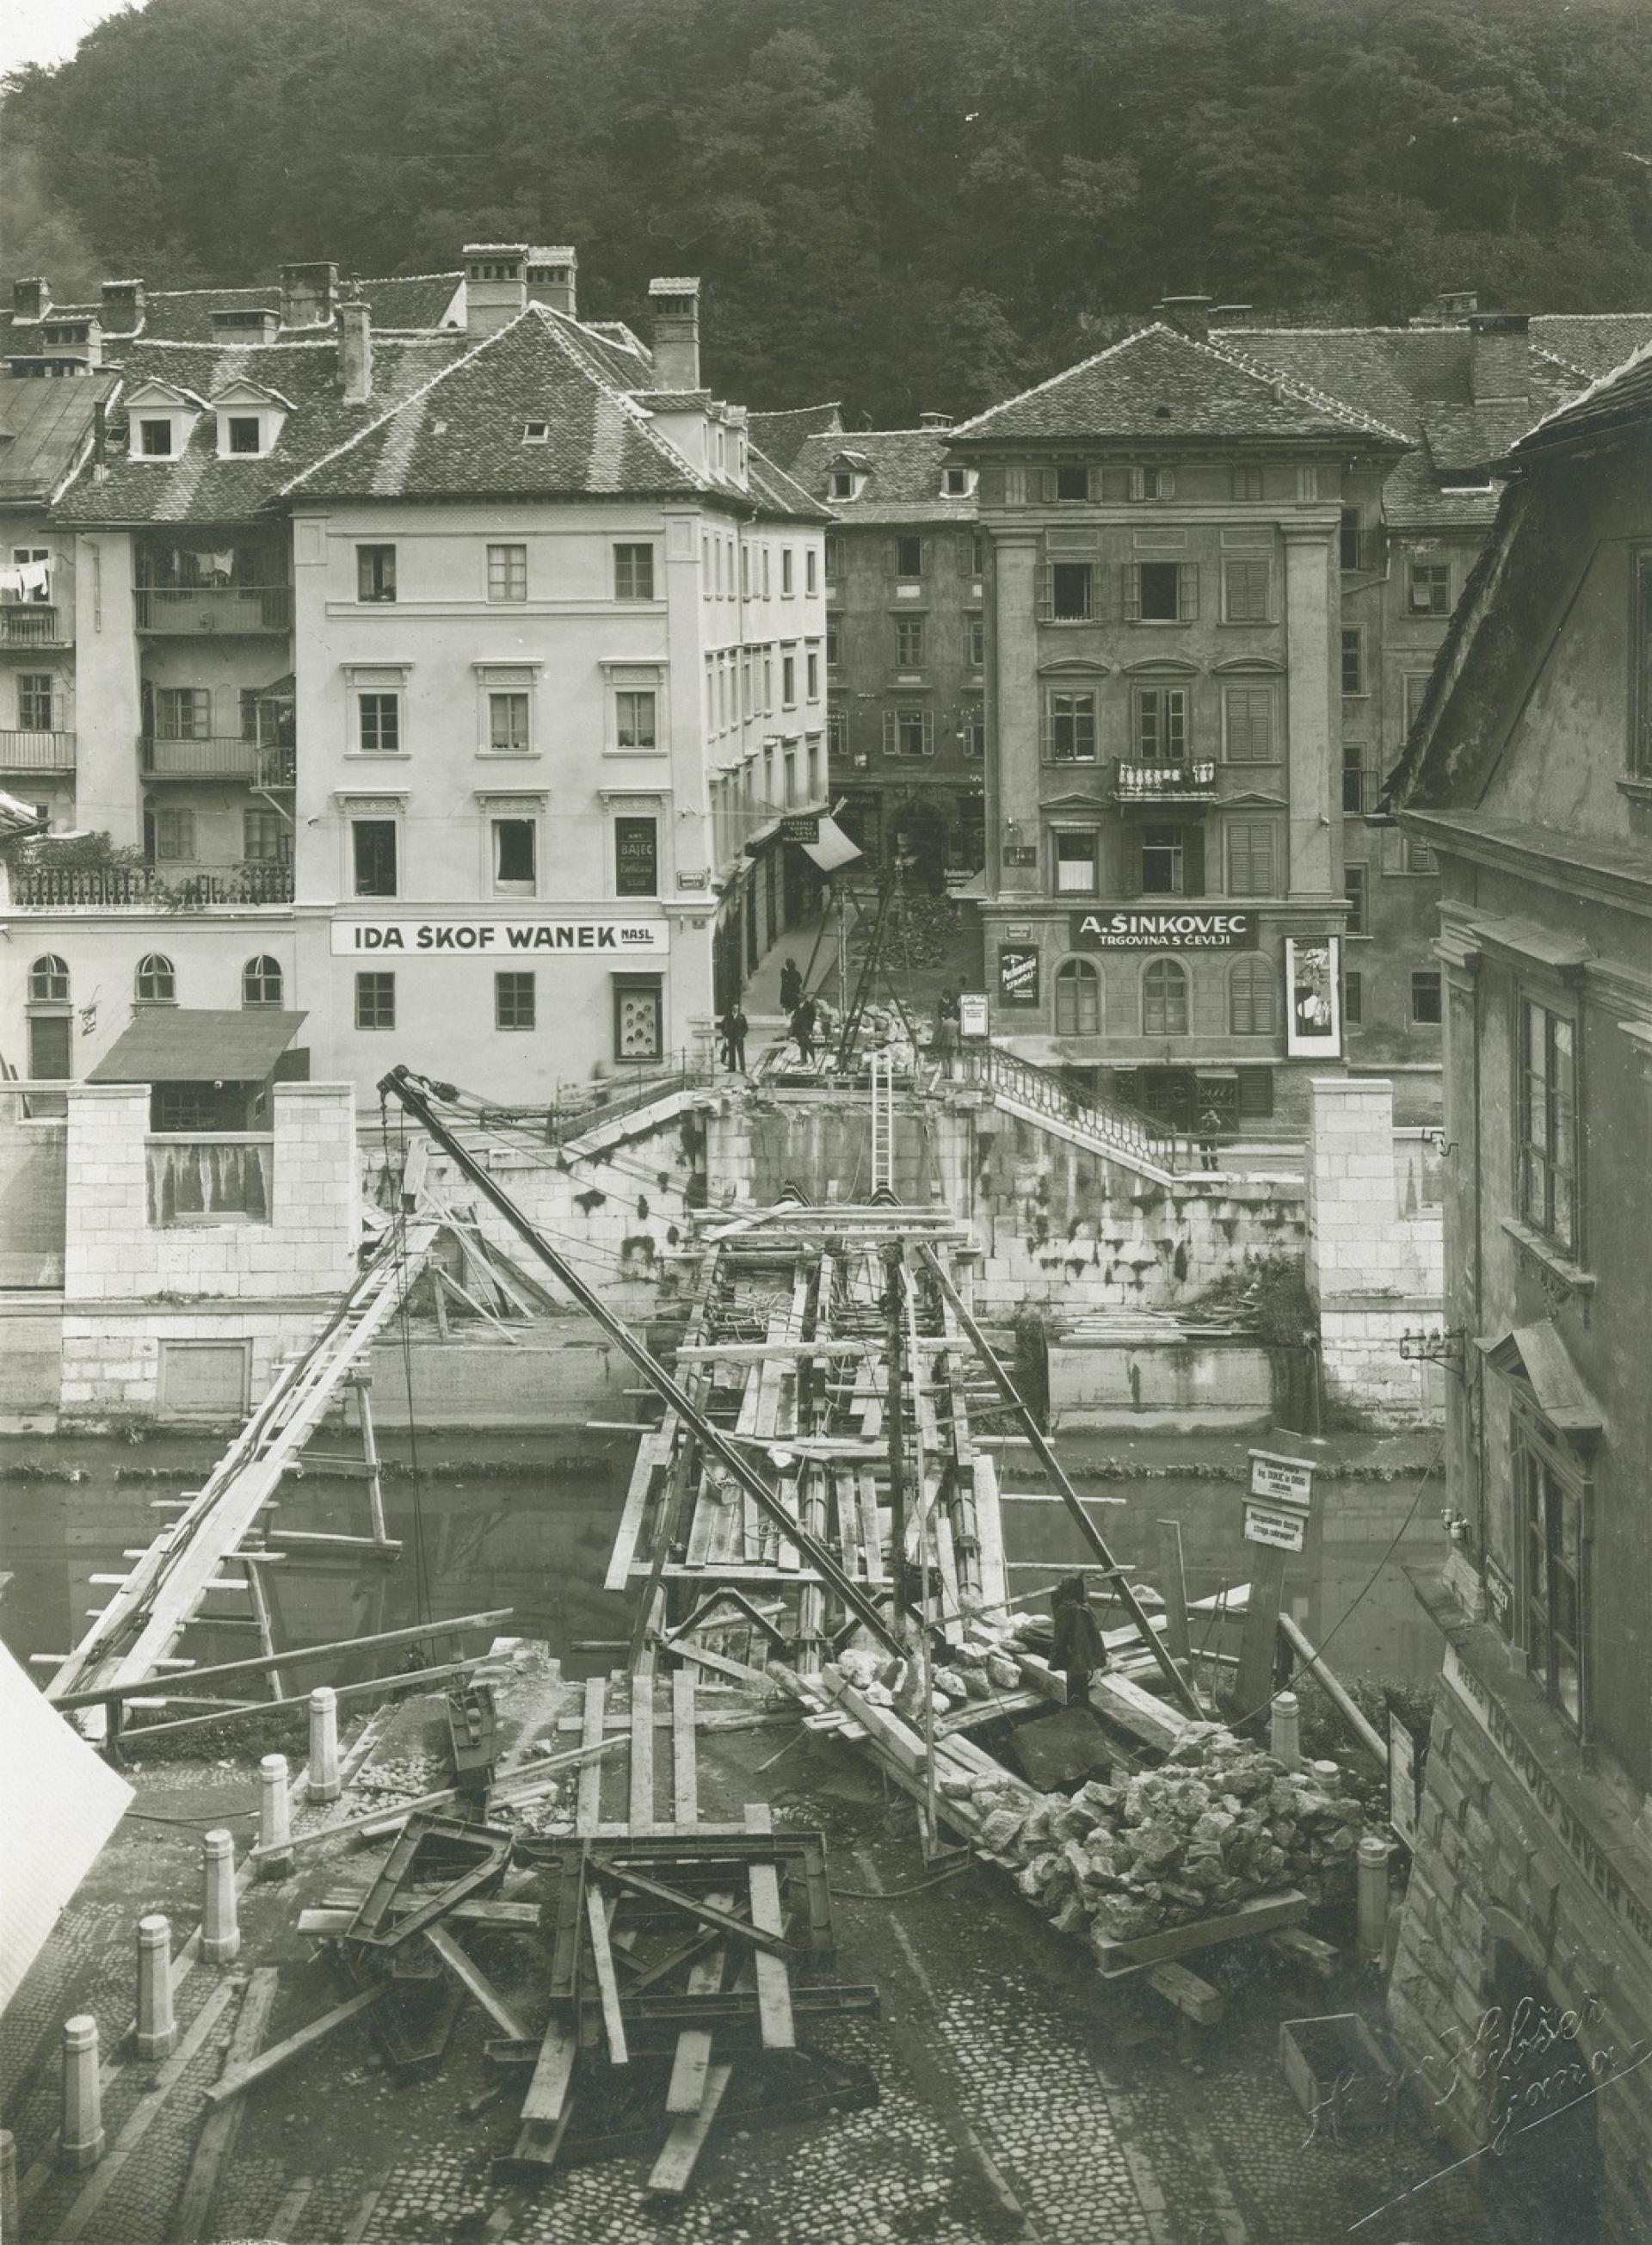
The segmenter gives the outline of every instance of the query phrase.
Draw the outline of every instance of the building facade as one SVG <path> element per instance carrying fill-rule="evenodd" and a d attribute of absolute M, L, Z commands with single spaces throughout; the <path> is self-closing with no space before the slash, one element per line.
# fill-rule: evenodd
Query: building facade
<path fill-rule="evenodd" d="M 1524 2193 L 1561 2207 L 1559 2235 L 1630 2240 L 1652 2220 L 1652 1541 L 1644 1493 L 1652 1431 L 1646 1339 L 1652 1324 L 1652 1210 L 1646 1158 L 1652 1138 L 1652 354 L 1645 349 L 1513 446 L 1497 526 L 1452 626 L 1392 790 L 1404 833 L 1434 852 L 1441 874 L 1438 956 L 1445 981 L 1447 1483 L 1454 1543 L 1443 1579 L 1418 1584 L 1447 1643 L 1391 1993 L 1395 2025 L 1454 2137 L 1507 2153 Z"/>
<path fill-rule="evenodd" d="M 986 978 L 992 1029 L 1020 1052 L 1185 1128 L 1303 1131 L 1309 1075 L 1341 1060 L 1340 949 L 1345 915 L 1338 769 L 1339 533 L 1350 475 L 1377 477 L 1406 448 L 1403 433 L 1165 321 L 952 431 L 951 453 L 978 473 L 977 504 L 988 541 Z"/>
<path fill-rule="evenodd" d="M 697 280 L 654 282 L 647 345 L 620 323 L 579 320 L 572 249 L 471 245 L 462 274 L 341 291 L 331 266 L 284 268 L 281 291 L 138 295 L 133 326 L 71 379 L 31 380 L 19 346 L 45 327 L 44 283 L 22 284 L 8 339 L 17 388 L 80 404 L 90 433 L 78 478 L 50 507 L 53 581 L 76 586 L 73 619 L 56 603 L 63 683 L 24 729 L 73 743 L 49 810 L 86 838 L 13 851 L 0 990 L 0 1044 L 19 1074 L 84 1076 L 139 1007 L 299 1007 L 312 1071 L 370 1087 L 391 1058 L 521 1101 L 599 1072 L 706 1048 L 716 1003 L 801 905 L 771 838 L 784 811 L 823 802 L 827 766 L 823 510 L 752 447 L 745 414 L 701 387 Z"/>

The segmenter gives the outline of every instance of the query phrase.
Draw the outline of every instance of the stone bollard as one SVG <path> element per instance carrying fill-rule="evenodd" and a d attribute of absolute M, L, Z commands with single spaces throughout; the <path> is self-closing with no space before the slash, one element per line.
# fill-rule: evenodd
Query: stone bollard
<path fill-rule="evenodd" d="M 10 2241 L 10 2245 L 16 2245 L 20 2235 L 17 2160 L 15 2139 L 10 2131 L 0 2130 L 0 2240 Z"/>
<path fill-rule="evenodd" d="M 136 2047 L 139 2058 L 151 2060 L 166 2058 L 177 2045 L 178 2034 L 173 2000 L 170 1923 L 165 1915 L 152 1914 L 139 1919 L 138 1929 L 138 1983 Z"/>
<path fill-rule="evenodd" d="M 1357 1850 L 1357 1950 L 1361 1957 L 1371 1961 L 1381 1957 L 1385 1943 L 1388 1913 L 1388 1881 L 1389 1842 L 1371 1834 L 1361 1839 Z"/>
<path fill-rule="evenodd" d="M 294 1864 L 289 1845 L 291 1828 L 288 1764 L 285 1755 L 274 1753 L 264 1756 L 260 1764 L 261 1794 L 259 1876 L 264 1880 L 278 1880 L 288 1875 Z"/>
<path fill-rule="evenodd" d="M 308 1797 L 315 1802 L 327 1803 L 338 1800 L 341 1793 L 336 1693 L 331 1687 L 319 1686 L 309 1696 L 309 1751 Z"/>
<path fill-rule="evenodd" d="M 71 2171 L 83 2171 L 95 2166 L 104 2153 L 105 2139 L 101 2120 L 98 2030 L 95 2018 L 83 2013 L 66 2020 L 64 2030 L 62 2124 L 58 2149 L 58 2165 Z"/>
<path fill-rule="evenodd" d="M 233 1835 L 226 1829 L 206 1831 L 203 1838 L 203 1894 L 201 1954 L 208 1963 L 227 1964 L 236 1958 L 240 1947 Z"/>
<path fill-rule="evenodd" d="M 1291 1771 L 1302 1767 L 1300 1742 L 1300 1704 L 1297 1694 L 1289 1691 L 1282 1691 L 1275 1694 L 1271 1704 L 1270 1750 L 1272 1756 Z"/>

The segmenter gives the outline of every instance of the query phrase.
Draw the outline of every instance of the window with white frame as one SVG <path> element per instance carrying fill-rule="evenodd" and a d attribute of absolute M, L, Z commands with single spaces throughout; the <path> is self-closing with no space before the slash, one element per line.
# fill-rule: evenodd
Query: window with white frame
<path fill-rule="evenodd" d="M 283 1002 L 284 980 L 281 967 L 276 959 L 267 953 L 251 957 L 243 967 L 241 983 L 243 1008 L 253 1008 L 263 1007 L 279 1007 Z"/>
<path fill-rule="evenodd" d="M 372 689 L 357 692 L 357 748 L 363 755 L 391 755 L 400 753 L 402 743 L 400 690 Z"/>
<path fill-rule="evenodd" d="M 884 754 L 907 759 L 934 754 L 933 713 L 927 706 L 907 705 L 884 711 Z"/>
<path fill-rule="evenodd" d="M 901 616 L 895 620 L 897 667 L 905 669 L 920 668 L 924 661 L 925 620 L 920 616 Z"/>
<path fill-rule="evenodd" d="M 1127 565 L 1124 573 L 1126 619 L 1136 622 L 1181 622 L 1196 620 L 1199 614 L 1199 565 L 1167 560 L 1145 560 Z"/>
<path fill-rule="evenodd" d="M 1143 764 L 1176 767 L 1185 763 L 1188 754 L 1188 695 L 1185 687 L 1136 685 L 1133 689 L 1133 732 L 1136 761 Z"/>
<path fill-rule="evenodd" d="M 1054 886 L 1059 894 L 1093 895 L 1098 893 L 1099 858 L 1099 834 L 1094 828 L 1058 830 L 1053 836 Z"/>
<path fill-rule="evenodd" d="M 161 807 L 146 811 L 145 818 L 149 856 L 157 862 L 192 863 L 196 860 L 196 819 L 193 809 Z"/>
<path fill-rule="evenodd" d="M 1093 763 L 1097 756 L 1097 696 L 1093 689 L 1051 689 L 1047 698 L 1047 735 L 1050 759 L 1057 763 Z"/>
<path fill-rule="evenodd" d="M 531 697 L 525 690 L 490 690 L 488 694 L 488 742 L 490 753 L 505 755 L 525 755 L 531 751 Z"/>
<path fill-rule="evenodd" d="M 653 752 L 658 748 L 658 693 L 653 688 L 617 688 L 614 696 L 615 714 L 615 746 L 620 752 Z"/>
<path fill-rule="evenodd" d="M 146 458 L 167 458 L 173 455 L 173 422 L 170 417 L 141 417 L 138 424 L 138 453 Z"/>
<path fill-rule="evenodd" d="M 173 1004 L 176 1002 L 176 973 L 172 960 L 164 954 L 151 953 L 140 960 L 136 973 L 134 986 L 135 1002 L 141 1004 Z"/>
<path fill-rule="evenodd" d="M 357 600 L 366 604 L 391 604 L 396 600 L 396 549 L 394 544 L 376 543 L 356 545 Z"/>
<path fill-rule="evenodd" d="M 487 573 L 487 597 L 490 603 L 506 604 L 526 602 L 527 595 L 527 546 L 521 543 L 489 543 L 486 551 Z"/>
<path fill-rule="evenodd" d="M 621 542 L 613 546 L 614 598 L 620 601 L 652 601 L 654 597 L 654 551 L 652 542 Z"/>
<path fill-rule="evenodd" d="M 358 972 L 355 978 L 355 1027 L 361 1031 L 393 1030 L 396 1026 L 395 973 L 383 971 Z"/>
<path fill-rule="evenodd" d="M 816 594 L 818 586 L 818 550 L 812 546 L 805 549 L 805 592 L 808 596 Z"/>

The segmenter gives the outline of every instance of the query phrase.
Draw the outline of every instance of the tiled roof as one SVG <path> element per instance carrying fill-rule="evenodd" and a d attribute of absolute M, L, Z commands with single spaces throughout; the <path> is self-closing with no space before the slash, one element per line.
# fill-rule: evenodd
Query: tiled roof
<path fill-rule="evenodd" d="M 1383 483 L 1383 519 L 1390 529 L 1419 531 L 1485 530 L 1495 519 L 1500 486 L 1489 483 L 1479 488 L 1452 488 L 1441 484 L 1424 449 L 1410 450 L 1390 471 Z"/>
<path fill-rule="evenodd" d="M 834 402 L 802 408 L 750 412 L 749 427 L 752 438 L 773 462 L 789 472 L 796 471 L 799 455 L 806 437 L 842 430 L 840 404 Z"/>
<path fill-rule="evenodd" d="M 109 469 L 105 476 L 84 480 L 61 504 L 65 520 L 144 522 L 246 520 L 270 504 L 295 477 L 425 386 L 433 376 L 477 349 L 473 341 L 457 334 L 373 337 L 373 395 L 364 404 L 347 405 L 342 399 L 336 346 L 331 342 L 220 347 L 140 342 L 123 348 L 118 367 L 126 395 L 150 378 L 181 386 L 207 399 L 243 377 L 278 390 L 293 403 L 274 450 L 265 457 L 219 460 L 215 416 L 206 412 L 197 422 L 184 451 L 168 462 L 134 460 L 126 456 L 123 423 L 112 417 Z M 60 390 L 72 385 L 57 382 L 30 386 Z"/>
<path fill-rule="evenodd" d="M 951 431 L 953 441 L 1128 438 L 1162 441 L 1199 437 L 1346 440 L 1351 434 L 1404 442 L 1399 428 L 1359 404 L 1341 402 L 1303 376 L 1263 363 L 1237 336 L 1202 343 L 1161 322 L 1150 325 L 1065 372 Z"/>
<path fill-rule="evenodd" d="M 88 1075 L 92 1083 L 158 1083 L 212 1080 L 255 1083 L 266 1082 L 307 1017 L 306 1011 L 258 1007 L 247 1010 L 200 1009 L 166 1007 L 143 1008 Z"/>
<path fill-rule="evenodd" d="M 1502 458 L 1541 414 L 1547 399 L 1541 404 L 1525 403 L 1474 406 L 1428 404 L 1422 417 L 1422 435 L 1428 457 L 1436 470 L 1446 471 L 1479 468 Z"/>
<path fill-rule="evenodd" d="M 605 381 L 572 322 L 536 305 L 394 405 L 283 485 L 291 497 L 447 498 L 478 494 L 529 499 L 622 494 L 701 495 L 714 489 L 655 431 L 640 408 Z M 525 444 L 523 424 L 531 418 L 548 423 L 548 442 Z"/>
<path fill-rule="evenodd" d="M 972 496 L 945 497 L 941 487 L 951 431 L 921 429 L 906 431 L 830 432 L 809 436 L 801 446 L 794 473 L 817 498 L 829 499 L 832 513 L 848 526 L 858 521 L 884 523 L 935 521 L 973 522 L 978 510 Z M 831 471 L 839 460 L 849 460 L 866 479 L 856 499 L 829 499 Z"/>
<path fill-rule="evenodd" d="M 820 521 L 832 520 L 832 510 L 816 502 L 804 487 L 780 468 L 754 444 L 748 443 L 748 493 L 761 515 Z"/>
<path fill-rule="evenodd" d="M 1554 446 L 1637 426 L 1642 433 L 1652 433 L 1652 340 L 1637 348 L 1625 362 L 1527 432 L 1513 449 L 1513 460 L 1518 464 Z"/>
<path fill-rule="evenodd" d="M 1652 339 L 1652 313 L 1588 315 L 1558 314 L 1534 315 L 1530 324 L 1534 344 L 1579 370 L 1592 382 L 1609 373 Z"/>
<path fill-rule="evenodd" d="M 0 376 L 0 505 L 15 505 L 51 501 L 74 472 L 92 437 L 98 402 L 107 399 L 116 387 L 114 374 L 105 372 L 87 376 L 47 379 Z"/>
<path fill-rule="evenodd" d="M 141 340 L 211 343 L 214 339 L 213 313 L 224 309 L 280 309 L 281 291 L 278 278 L 259 286 L 147 291 Z M 374 329 L 418 330 L 438 327 L 464 275 L 455 273 L 373 278 L 340 284 L 368 302 Z M 15 329 L 10 311 L 0 316 L 0 352 L 37 332 L 34 323 L 25 322 Z M 50 319 L 93 318 L 101 316 L 100 302 L 49 307 Z"/>

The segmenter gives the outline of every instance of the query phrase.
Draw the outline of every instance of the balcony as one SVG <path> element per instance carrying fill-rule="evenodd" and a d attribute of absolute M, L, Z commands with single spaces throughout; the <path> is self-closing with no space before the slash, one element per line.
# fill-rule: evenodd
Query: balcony
<path fill-rule="evenodd" d="M 240 736 L 227 737 L 198 736 L 186 738 L 142 737 L 139 743 L 143 774 L 146 780 L 225 780 L 248 783 L 254 776 L 259 753 L 257 743 Z"/>
<path fill-rule="evenodd" d="M 1115 763 L 1115 794 L 1120 803 L 1208 802 L 1215 799 L 1217 767 L 1214 762 L 1175 765 L 1133 763 L 1120 760 Z"/>
<path fill-rule="evenodd" d="M 283 746 L 260 746 L 256 749 L 253 780 L 254 786 L 267 791 L 293 791 L 296 783 L 296 750 L 291 744 Z"/>
<path fill-rule="evenodd" d="M 9 774 L 29 773 L 72 773 L 76 767 L 76 734 L 70 732 L 22 730 L 0 730 L 0 770 Z"/>
<path fill-rule="evenodd" d="M 294 895 L 292 865 L 275 862 L 227 867 L 196 874 L 164 877 L 149 867 L 23 867 L 13 872 L 13 902 L 27 908 L 50 910 L 146 907 L 155 911 L 198 910 L 223 905 L 288 904 Z"/>
<path fill-rule="evenodd" d="M 0 647 L 35 648 L 65 646 L 67 627 L 56 604 L 28 602 L 0 607 Z"/>
<path fill-rule="evenodd" d="M 274 1160 L 274 1136 L 262 1134 L 175 1134 L 150 1135 L 146 1139 L 147 1221 L 152 1228 L 174 1228 L 235 1222 L 269 1223 Z"/>
<path fill-rule="evenodd" d="M 232 583 L 193 588 L 134 587 L 136 629 L 151 636 L 238 635 L 289 632 L 291 625 L 291 587 L 282 583 Z"/>

